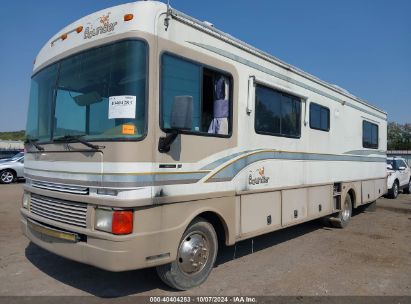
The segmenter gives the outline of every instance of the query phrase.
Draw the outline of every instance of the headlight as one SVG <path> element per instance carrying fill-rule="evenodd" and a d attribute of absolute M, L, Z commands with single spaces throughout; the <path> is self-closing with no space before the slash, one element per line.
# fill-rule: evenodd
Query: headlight
<path fill-rule="evenodd" d="M 106 231 L 111 233 L 112 231 L 112 215 L 113 211 L 112 210 L 100 209 L 96 209 L 96 219 L 95 228 L 98 230 Z"/>
<path fill-rule="evenodd" d="M 24 192 L 22 202 L 22 206 L 27 209 L 29 208 L 29 206 L 31 198 L 31 194 L 28 192 Z"/>
<path fill-rule="evenodd" d="M 132 233 L 133 227 L 133 211 L 129 210 L 113 210 L 97 208 L 95 216 L 96 221 L 95 222 L 95 229 L 107 232 L 118 235 L 123 235 Z"/>

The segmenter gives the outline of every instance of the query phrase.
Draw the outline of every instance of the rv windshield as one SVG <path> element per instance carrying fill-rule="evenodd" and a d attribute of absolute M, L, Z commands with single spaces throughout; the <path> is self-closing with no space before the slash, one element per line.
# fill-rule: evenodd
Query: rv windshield
<path fill-rule="evenodd" d="M 146 101 L 147 71 L 147 45 L 141 41 L 133 40 L 119 42 L 89 50 L 64 59 L 42 70 L 32 78 L 26 134 L 29 139 L 43 141 L 49 141 L 66 136 L 75 136 L 82 135 L 84 140 L 125 139 L 138 139 L 146 133 Z"/>

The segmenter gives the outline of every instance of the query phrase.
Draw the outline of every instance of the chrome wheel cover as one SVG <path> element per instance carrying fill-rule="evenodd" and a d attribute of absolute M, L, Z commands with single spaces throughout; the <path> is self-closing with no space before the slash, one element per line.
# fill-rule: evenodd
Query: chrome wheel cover
<path fill-rule="evenodd" d="M 12 173 L 8 171 L 4 171 L 3 173 L 2 171 L 0 178 L 2 182 L 7 183 L 11 183 L 13 181 L 14 177 Z"/>
<path fill-rule="evenodd" d="M 182 241 L 179 247 L 178 255 L 177 260 L 177 264 L 181 271 L 188 275 L 192 275 L 197 273 L 201 271 L 205 266 L 209 258 L 209 242 L 206 237 L 202 232 L 196 231 L 187 235 Z"/>
<path fill-rule="evenodd" d="M 351 216 L 351 212 L 348 200 L 346 198 L 344 205 L 344 209 L 342 213 L 342 217 L 343 221 L 347 221 Z"/>

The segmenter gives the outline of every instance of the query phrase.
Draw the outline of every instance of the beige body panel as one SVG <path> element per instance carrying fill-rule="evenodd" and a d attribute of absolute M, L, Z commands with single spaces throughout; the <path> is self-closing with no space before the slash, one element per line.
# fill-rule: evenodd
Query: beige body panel
<path fill-rule="evenodd" d="M 193 219 L 198 216 L 206 217 L 211 214 L 215 215 L 219 220 L 223 228 L 217 237 L 225 239 L 226 245 L 233 245 L 237 241 L 245 239 L 332 214 L 332 185 L 323 185 L 276 191 L 198 200 L 147 207 L 135 207 L 133 233 L 126 236 L 116 236 L 93 229 L 95 207 L 89 203 L 87 228 L 79 228 L 45 219 L 29 213 L 26 209 L 22 208 L 22 230 L 27 237 L 41 247 L 67 258 L 99 267 L 107 270 L 116 271 L 144 268 L 167 263 L 175 260 L 179 242 L 185 230 Z M 27 228 L 27 218 L 44 223 L 53 227 L 80 234 L 87 235 L 87 242 L 70 243 L 46 238 L 34 232 Z M 367 184 L 377 185 L 382 184 L 383 179 L 344 183 L 343 199 L 349 191 L 354 192 L 357 198 L 361 198 L 358 185 Z M 267 225 L 267 216 L 271 216 L 271 224 Z M 354 199 L 354 205 L 359 206 L 358 200 Z M 297 217 L 293 216 L 296 209 Z M 318 205 L 322 206 L 320 211 Z"/>
<path fill-rule="evenodd" d="M 175 161 L 192 162 L 200 161 L 208 156 L 237 146 L 238 131 L 237 127 L 238 123 L 238 115 L 233 115 L 232 128 L 232 135 L 228 138 L 224 138 L 212 136 L 202 136 L 185 134 L 179 136 L 173 144 L 169 153 L 160 153 L 155 148 L 156 161 L 160 163 L 167 163 Z M 215 57 L 204 54 L 168 40 L 158 37 L 157 42 L 157 56 L 159 61 L 163 53 L 167 53 L 183 57 L 183 58 L 197 62 L 210 67 L 216 67 L 220 70 L 228 73 L 232 76 L 234 85 L 232 89 L 233 94 L 232 101 L 238 100 L 239 88 L 238 89 L 239 78 L 237 70 L 234 66 L 226 61 L 221 60 Z M 165 136 L 165 134 L 160 128 L 159 124 L 156 124 L 156 136 L 157 140 L 161 136 Z M 238 113 L 238 103 L 233 101 L 233 113 Z M 156 89 L 156 100 L 160 100 L 159 89 Z M 156 116 L 159 117 L 159 111 Z"/>
<path fill-rule="evenodd" d="M 25 209 L 21 209 L 22 218 L 21 222 L 23 233 L 36 244 L 45 249 L 70 259 L 89 264 L 112 271 L 120 271 L 150 267 L 176 260 L 178 245 L 183 233 L 191 221 L 196 217 L 207 212 L 211 212 L 219 217 L 223 226 L 223 231 L 227 245 L 235 244 L 235 227 L 236 201 L 235 197 L 227 197 L 174 204 L 170 204 L 146 208 L 135 209 L 133 233 L 126 236 L 114 236 L 110 234 L 94 230 L 90 227 L 84 228 L 76 228 L 39 217 L 30 213 Z M 67 242 L 56 239 L 51 239 L 30 230 L 27 226 L 27 218 L 40 221 L 45 224 L 78 233 L 87 235 L 87 242 L 79 242 L 75 243 Z M 88 226 L 92 224 L 94 216 L 94 208 L 90 207 L 88 211 Z M 161 258 L 154 258 L 160 254 Z"/>
<path fill-rule="evenodd" d="M 273 229 L 281 226 L 281 191 L 276 192 L 260 193 L 256 194 L 242 195 L 241 198 L 241 234 L 245 234 L 263 229 Z M 267 217 L 271 217 L 271 223 L 268 223 Z"/>
<path fill-rule="evenodd" d="M 332 207 L 332 200 L 331 198 L 333 193 L 332 190 L 332 185 L 325 186 L 313 187 L 308 188 L 308 216 L 309 218 L 325 216 L 331 213 L 333 208 Z"/>
<path fill-rule="evenodd" d="M 296 223 L 300 222 L 306 218 L 307 218 L 307 210 L 308 192 L 308 188 L 302 188 L 300 189 L 286 190 L 282 192 L 282 222 L 283 226 L 287 226 Z"/>

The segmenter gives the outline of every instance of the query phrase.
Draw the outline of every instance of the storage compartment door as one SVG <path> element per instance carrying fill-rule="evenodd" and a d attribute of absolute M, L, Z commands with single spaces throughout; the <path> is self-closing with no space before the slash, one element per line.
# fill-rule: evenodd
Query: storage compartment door
<path fill-rule="evenodd" d="M 362 184 L 362 204 L 373 201 L 375 200 L 375 181 L 373 180 L 371 181 L 363 181 Z"/>
<path fill-rule="evenodd" d="M 266 193 L 262 193 L 241 195 L 241 233 L 245 234 L 266 228 L 273 228 L 281 226 L 281 196 L 280 192 L 270 192 Z"/>
<path fill-rule="evenodd" d="M 308 191 L 307 187 L 302 189 L 298 189 L 286 190 L 282 191 L 282 225 L 284 226 L 292 224 L 296 222 L 300 222 L 307 217 L 307 209 Z"/>
<path fill-rule="evenodd" d="M 308 217 L 312 218 L 324 216 L 332 212 L 332 206 L 333 200 L 332 185 L 325 186 L 313 187 L 308 188 Z"/>

